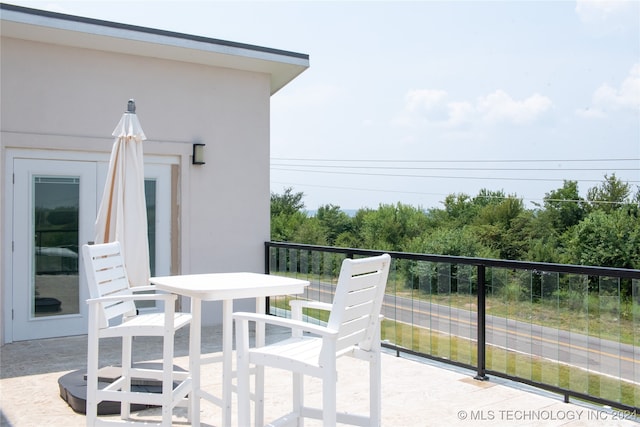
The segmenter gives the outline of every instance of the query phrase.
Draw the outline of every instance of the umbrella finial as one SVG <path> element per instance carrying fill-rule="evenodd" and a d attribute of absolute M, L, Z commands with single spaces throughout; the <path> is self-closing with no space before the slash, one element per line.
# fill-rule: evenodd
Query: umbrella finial
<path fill-rule="evenodd" d="M 135 101 L 134 99 L 130 99 L 128 102 L 127 108 L 127 112 L 130 113 L 135 114 L 136 110 Z"/>

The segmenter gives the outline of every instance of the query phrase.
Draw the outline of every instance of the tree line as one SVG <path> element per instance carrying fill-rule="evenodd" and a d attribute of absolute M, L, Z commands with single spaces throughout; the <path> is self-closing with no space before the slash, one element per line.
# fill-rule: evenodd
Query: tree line
<path fill-rule="evenodd" d="M 542 202 L 529 209 L 517 195 L 507 195 L 501 190 L 482 189 L 474 196 L 462 193 L 448 195 L 442 203 L 442 207 L 425 209 L 404 204 L 380 204 L 377 209 L 363 208 L 351 216 L 341 210 L 340 206 L 329 204 L 319 207 L 313 216 L 305 210 L 304 193 L 286 187 L 281 194 L 271 192 L 271 240 L 278 241 L 392 251 L 568 264 L 640 269 L 640 187 L 635 189 L 612 174 L 606 175 L 600 184 L 588 189 L 584 198 L 580 196 L 577 181 L 565 180 L 563 186 L 546 193 Z"/>

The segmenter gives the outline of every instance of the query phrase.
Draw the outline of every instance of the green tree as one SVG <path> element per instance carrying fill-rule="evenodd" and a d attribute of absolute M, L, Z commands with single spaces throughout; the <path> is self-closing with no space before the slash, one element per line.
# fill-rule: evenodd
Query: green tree
<path fill-rule="evenodd" d="M 438 228 L 429 233 L 424 233 L 410 242 L 407 247 L 408 252 L 444 255 L 472 257 L 496 257 L 498 253 L 485 246 L 479 238 L 472 227 L 467 226 L 460 228 L 456 227 L 448 228 Z"/>
<path fill-rule="evenodd" d="M 544 215 L 545 219 L 551 222 L 556 230 L 560 234 L 569 228 L 579 223 L 585 216 L 585 200 L 579 196 L 577 181 L 569 181 L 565 180 L 562 188 L 557 189 L 545 194 L 544 201 L 545 214 Z"/>
<path fill-rule="evenodd" d="M 339 206 L 330 204 L 319 207 L 315 216 L 324 231 L 326 244 L 331 245 L 335 245 L 338 236 L 346 233 L 350 233 L 353 227 L 352 224 L 352 220 L 345 212 L 341 211 Z"/>
<path fill-rule="evenodd" d="M 503 190 L 497 191 L 493 191 L 483 188 L 478 193 L 478 195 L 473 198 L 473 203 L 480 207 L 484 207 L 490 205 L 495 205 L 500 203 L 506 198 L 507 198 Z"/>
<path fill-rule="evenodd" d="M 271 193 L 271 222 L 270 229 L 271 239 L 277 241 L 291 241 L 297 230 L 305 221 L 307 217 L 306 213 L 301 211 L 304 207 L 303 199 L 304 193 L 300 192 L 294 193 L 292 188 L 290 187 L 285 189 L 283 194 Z"/>
<path fill-rule="evenodd" d="M 308 218 L 305 213 L 297 211 L 290 214 L 281 214 L 271 217 L 271 239 L 275 241 L 291 242 L 295 241 L 294 237 L 299 229 L 304 225 Z M 304 242 L 307 243 L 316 243 L 314 242 Z"/>
<path fill-rule="evenodd" d="M 395 205 L 380 205 L 377 211 L 366 210 L 360 217 L 356 216 L 359 234 L 362 239 L 363 248 L 399 251 L 403 251 L 407 243 L 424 232 L 428 223 L 426 214 L 421 209 L 399 203 Z"/>
<path fill-rule="evenodd" d="M 508 197 L 484 206 L 479 210 L 475 222 L 477 224 L 485 224 L 498 225 L 504 227 L 505 229 L 509 229 L 513 220 L 524 211 L 524 206 L 522 200 L 513 196 Z"/>
<path fill-rule="evenodd" d="M 631 212 L 621 209 L 608 213 L 603 210 L 597 210 L 591 213 L 579 224 L 575 227 L 568 243 L 568 250 L 570 257 L 569 262 L 573 264 L 625 268 L 640 268 L 640 222 L 638 217 Z"/>
<path fill-rule="evenodd" d="M 543 237 L 539 238 L 536 238 L 529 241 L 527 252 L 525 257 L 527 261 L 538 262 L 557 263 L 561 262 L 563 254 L 562 248 L 556 238 L 550 237 L 548 238 Z"/>
<path fill-rule="evenodd" d="M 501 237 L 500 251 L 502 258 L 517 260 L 532 260 L 528 257 L 531 247 L 530 246 L 534 239 L 543 237 L 538 234 L 541 230 L 536 227 L 534 212 L 522 208 L 514 217 L 510 219 L 506 228 L 503 228 L 503 233 Z"/>
<path fill-rule="evenodd" d="M 598 209 L 607 212 L 611 212 L 620 208 L 624 205 L 630 203 L 631 188 L 629 184 L 621 181 L 613 174 L 610 176 L 605 175 L 602 185 L 590 188 L 587 193 L 587 199 L 590 203 L 591 209 L 594 210 Z"/>
<path fill-rule="evenodd" d="M 460 227 L 471 223 L 477 214 L 480 206 L 477 202 L 468 195 L 463 193 L 447 195 L 444 202 L 444 210 L 435 211 L 431 211 L 432 217 L 439 219 L 438 224 L 444 226 Z"/>
<path fill-rule="evenodd" d="M 577 181 L 565 181 L 562 187 L 546 194 L 543 205 L 531 210 L 525 208 L 522 200 L 513 195 L 505 196 L 504 192 L 483 189 L 473 198 L 464 194 L 452 194 L 446 197 L 443 208 L 426 211 L 404 204 L 382 204 L 376 209 L 359 209 L 353 219 L 333 204 L 321 206 L 314 217 L 309 217 L 304 209 L 303 194 L 287 187 L 282 194 L 271 194 L 271 240 L 357 248 L 481 257 L 630 268 L 640 268 L 640 187 L 632 198 L 629 185 L 621 182 L 612 174 L 599 186 L 590 189 L 586 200 L 579 198 Z M 603 200 L 612 203 L 601 204 Z"/>
<path fill-rule="evenodd" d="M 271 204 L 271 216 L 277 216 L 282 214 L 291 215 L 304 209 L 305 205 L 302 200 L 304 196 L 304 192 L 298 192 L 294 193 L 292 187 L 284 188 L 284 193 L 280 195 L 272 192 L 270 200 Z"/>
<path fill-rule="evenodd" d="M 501 200 L 497 199 L 490 199 L 491 203 L 484 205 L 479 211 L 474 223 L 475 229 L 485 245 L 500 252 L 500 257 L 504 259 L 518 259 L 527 251 L 526 242 L 522 242 L 520 238 L 514 238 L 514 227 L 516 219 L 524 213 L 524 206 L 522 200 L 518 199 L 514 196 L 509 196 Z M 522 229 L 524 224 L 520 221 L 517 226 Z"/>
<path fill-rule="evenodd" d="M 316 217 L 305 217 L 303 221 L 296 226 L 290 239 L 291 241 L 299 243 L 318 245 L 332 245 L 334 244 L 327 241 L 326 229 Z"/>

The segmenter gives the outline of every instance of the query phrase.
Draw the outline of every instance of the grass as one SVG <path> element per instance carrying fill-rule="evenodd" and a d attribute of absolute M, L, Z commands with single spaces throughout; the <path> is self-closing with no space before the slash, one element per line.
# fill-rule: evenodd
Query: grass
<path fill-rule="evenodd" d="M 593 302 L 587 305 L 581 310 L 567 307 L 559 301 L 553 302 L 549 300 L 538 302 L 513 298 L 509 299 L 493 296 L 486 296 L 486 313 L 491 315 L 583 334 L 595 337 L 638 346 L 640 345 L 640 312 L 636 315 L 637 307 L 633 307 L 634 315 L 627 319 L 612 311 L 599 308 L 598 304 Z M 476 296 L 466 294 L 426 295 L 406 290 L 397 291 L 396 295 L 473 311 L 477 311 Z"/>
<path fill-rule="evenodd" d="M 577 332 L 581 334 L 636 346 L 640 346 L 640 304 L 628 301 L 620 302 L 618 297 L 599 297 L 592 295 L 586 296 L 580 292 L 566 298 L 561 296 L 533 301 L 523 293 L 521 287 L 507 286 L 500 295 L 486 295 L 486 310 L 487 314 L 567 331 Z M 469 310 L 473 312 L 477 312 L 477 295 L 469 293 L 453 293 L 429 294 L 422 291 L 407 289 L 402 280 L 390 278 L 386 289 L 398 296 Z M 330 274 L 325 277 L 314 276 L 313 280 L 334 283 L 336 278 Z M 298 274 L 278 272 L 286 276 L 299 276 Z"/>
<path fill-rule="evenodd" d="M 486 349 L 486 369 L 510 375 L 541 384 L 545 384 L 640 408 L 640 388 L 632 384 L 561 363 L 534 356 L 527 355 L 488 345 Z M 447 335 L 427 329 L 389 320 L 383 321 L 382 338 L 404 348 L 472 366 L 477 366 L 477 346 L 475 342 L 468 339 Z"/>
<path fill-rule="evenodd" d="M 522 354 L 502 348 L 486 345 L 486 369 L 538 383 L 545 384 L 635 407 L 640 407 L 640 387 L 629 383 L 558 362 L 535 356 Z M 381 333 L 383 339 L 403 348 L 471 366 L 477 366 L 477 345 L 475 341 L 392 320 L 384 320 Z M 504 304 L 499 300 L 488 301 L 494 310 L 491 314 L 513 318 L 515 313 L 525 317 L 527 322 L 532 320 L 527 316 L 526 304 Z M 274 298 L 270 305 L 288 310 L 290 297 Z M 567 322 L 571 319 L 572 330 L 576 330 L 582 325 L 591 330 L 593 326 L 585 320 L 578 322 L 573 315 L 566 318 Z M 323 321 L 328 319 L 328 312 L 316 310 L 305 310 L 305 314 Z M 444 303 L 454 306 L 455 295 L 435 300 L 432 297 L 431 302 Z M 470 297 L 457 297 L 457 303 L 462 307 L 468 305 Z M 557 322 L 565 319 L 558 317 Z M 552 322 L 545 325 L 553 325 Z"/>

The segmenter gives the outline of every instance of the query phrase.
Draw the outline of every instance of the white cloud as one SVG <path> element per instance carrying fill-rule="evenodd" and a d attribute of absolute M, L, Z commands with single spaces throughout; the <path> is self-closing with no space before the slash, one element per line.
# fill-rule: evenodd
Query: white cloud
<path fill-rule="evenodd" d="M 464 102 L 452 102 L 448 104 L 449 113 L 448 124 L 451 126 L 456 127 L 467 124 L 473 121 L 475 113 L 475 108 L 472 103 L 463 101 Z"/>
<path fill-rule="evenodd" d="M 446 91 L 425 89 L 418 90 L 410 90 L 405 96 L 404 112 L 394 119 L 394 124 L 403 125 L 413 125 L 428 122 L 439 122 L 446 119 L 447 113 L 447 99 L 448 95 Z"/>
<path fill-rule="evenodd" d="M 611 112 L 626 111 L 631 111 L 635 113 L 640 113 L 640 63 L 633 66 L 625 80 L 620 84 L 619 88 L 615 88 L 610 85 L 605 83 L 596 89 L 592 97 L 592 102 L 590 107 L 586 109 L 575 111 L 579 116 L 587 118 L 606 118 Z"/>
<path fill-rule="evenodd" d="M 451 128 L 463 127 L 474 124 L 489 124 L 508 123 L 520 125 L 533 122 L 552 108 L 552 101 L 547 97 L 538 94 L 534 94 L 522 100 L 515 100 L 508 94 L 501 89 L 473 101 L 450 101 L 447 92 L 439 90 L 411 90 L 406 94 L 404 110 L 395 118 L 394 123 L 400 125 L 418 125 L 426 123 L 440 125 Z"/>
<path fill-rule="evenodd" d="M 405 98 L 406 100 L 406 110 L 413 112 L 423 110 L 429 111 L 439 107 L 447 98 L 447 92 L 440 90 L 430 90 L 412 90 L 408 92 Z"/>
<path fill-rule="evenodd" d="M 614 18 L 621 17 L 633 7 L 633 0 L 576 0 L 576 12 L 582 21 L 586 23 L 601 22 Z"/>
<path fill-rule="evenodd" d="M 485 97 L 478 99 L 477 108 L 483 121 L 487 121 L 492 123 L 499 122 L 510 122 L 516 124 L 524 124 L 532 122 L 551 108 L 552 104 L 550 99 L 537 93 L 521 101 L 514 100 L 508 94 L 500 90 L 498 90 L 493 93 Z"/>
<path fill-rule="evenodd" d="M 603 119 L 607 117 L 607 115 L 602 111 L 597 109 L 593 109 L 589 107 L 584 109 L 578 110 L 576 110 L 576 114 L 581 117 L 588 119 Z"/>

